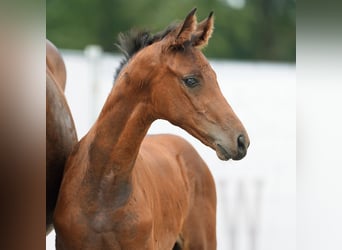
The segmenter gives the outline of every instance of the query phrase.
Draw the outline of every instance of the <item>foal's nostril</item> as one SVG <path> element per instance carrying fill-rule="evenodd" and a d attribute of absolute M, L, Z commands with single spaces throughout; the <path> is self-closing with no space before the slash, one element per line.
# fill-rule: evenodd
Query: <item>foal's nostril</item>
<path fill-rule="evenodd" d="M 242 135 L 240 135 L 237 140 L 238 145 L 238 149 L 241 154 L 245 155 L 246 153 L 246 141 L 244 136 Z"/>

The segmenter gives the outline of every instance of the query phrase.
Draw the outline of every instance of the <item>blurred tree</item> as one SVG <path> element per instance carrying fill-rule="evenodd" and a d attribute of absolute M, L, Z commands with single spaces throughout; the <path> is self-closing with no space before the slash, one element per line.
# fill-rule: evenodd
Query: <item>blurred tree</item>
<path fill-rule="evenodd" d="M 82 49 L 89 44 L 99 44 L 107 51 L 117 51 L 113 45 L 119 32 L 124 32 L 132 28 L 148 28 L 155 32 L 165 28 L 173 20 L 181 20 L 192 7 L 197 6 L 199 20 L 203 19 L 213 9 L 215 13 L 215 32 L 210 44 L 205 51 L 206 55 L 210 57 L 221 58 L 255 60 L 276 60 L 295 61 L 296 50 L 295 45 L 295 0 L 177 0 L 169 1 L 147 0 L 137 0 L 133 2 L 125 0 L 47 0 L 47 37 L 60 48 Z"/>

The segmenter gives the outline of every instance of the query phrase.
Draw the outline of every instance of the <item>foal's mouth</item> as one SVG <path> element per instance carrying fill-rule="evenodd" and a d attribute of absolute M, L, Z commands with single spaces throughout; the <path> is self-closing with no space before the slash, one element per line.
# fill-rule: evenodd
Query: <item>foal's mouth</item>
<path fill-rule="evenodd" d="M 216 153 L 219 159 L 222 160 L 227 161 L 232 158 L 231 157 L 231 156 L 222 145 L 218 144 L 216 144 Z"/>
<path fill-rule="evenodd" d="M 227 161 L 233 158 L 229 152 L 228 154 L 228 150 L 223 147 L 220 143 L 217 143 L 221 140 L 217 140 L 216 141 L 215 136 L 205 133 L 201 133 L 201 131 L 198 133 L 194 133 L 195 137 L 197 137 L 203 143 L 211 148 L 216 151 L 217 156 L 220 160 Z"/>

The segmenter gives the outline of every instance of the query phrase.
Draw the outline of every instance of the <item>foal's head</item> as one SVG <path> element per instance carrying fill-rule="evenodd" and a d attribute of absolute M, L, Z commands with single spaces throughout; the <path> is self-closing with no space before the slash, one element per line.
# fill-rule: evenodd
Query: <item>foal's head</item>
<path fill-rule="evenodd" d="M 216 75 L 201 50 L 208 42 L 213 30 L 213 19 L 212 12 L 204 21 L 197 23 L 194 9 L 190 12 L 182 23 L 156 36 L 152 37 L 144 33 L 140 34 L 140 44 L 137 40 L 131 44 L 137 47 L 139 51 L 131 58 L 126 67 L 122 69 L 119 77 L 126 77 L 139 83 L 139 91 L 145 92 L 148 97 L 143 99 L 148 101 L 151 108 L 150 112 L 155 119 L 164 119 L 184 129 L 207 145 L 214 149 L 221 160 L 233 159 L 238 160 L 245 156 L 249 143 L 249 138 L 243 126 L 223 96 L 218 85 Z"/>

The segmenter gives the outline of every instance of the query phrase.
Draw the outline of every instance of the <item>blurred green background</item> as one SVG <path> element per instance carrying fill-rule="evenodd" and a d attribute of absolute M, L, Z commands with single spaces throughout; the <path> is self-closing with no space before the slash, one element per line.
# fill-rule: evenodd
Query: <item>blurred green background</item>
<path fill-rule="evenodd" d="M 107 52 L 119 52 L 114 45 L 118 33 L 127 31 L 132 28 L 146 28 L 154 32 L 160 31 L 175 20 L 182 20 L 193 7 L 198 7 L 197 16 L 199 21 L 205 18 L 212 9 L 215 14 L 215 28 L 213 36 L 205 52 L 208 57 L 241 60 L 262 60 L 296 62 L 296 10 L 296 0 L 290 0 L 171 0 L 167 1 L 153 0 L 137 0 L 133 1 L 125 0 L 46 0 L 46 22 L 47 38 L 60 48 L 77 49 L 84 49 L 87 44 L 98 44 Z"/>

